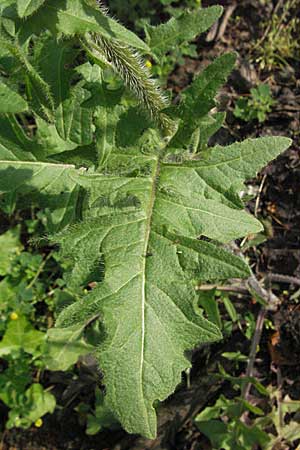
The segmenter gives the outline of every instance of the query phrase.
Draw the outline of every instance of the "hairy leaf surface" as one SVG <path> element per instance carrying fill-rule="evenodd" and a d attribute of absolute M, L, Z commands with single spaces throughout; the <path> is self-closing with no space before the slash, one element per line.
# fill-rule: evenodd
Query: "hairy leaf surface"
<path fill-rule="evenodd" d="M 172 116 L 180 119 L 178 131 L 172 139 L 169 145 L 170 148 L 184 148 L 189 145 L 191 137 L 197 128 L 201 127 L 201 121 L 206 118 L 210 110 L 216 105 L 215 98 L 218 89 L 222 86 L 233 69 L 236 59 L 235 53 L 228 53 L 219 57 L 199 74 L 195 78 L 192 84 L 183 92 L 180 104 L 176 107 L 170 108 Z"/>
<path fill-rule="evenodd" d="M 90 191 L 83 222 L 62 232 L 54 239 L 60 243 L 63 254 L 74 261 L 70 283 L 81 285 L 86 281 L 87 274 L 105 267 L 105 278 L 88 296 L 64 310 L 59 317 L 57 327 L 67 327 L 87 321 L 97 313 L 102 317 L 106 334 L 106 338 L 98 353 L 99 363 L 105 375 L 107 401 L 117 418 L 129 432 L 137 432 L 153 438 L 156 429 L 155 400 L 162 400 L 173 391 L 180 380 L 181 371 L 190 366 L 184 352 L 201 343 L 221 338 L 218 329 L 196 312 L 197 297 L 191 280 L 204 281 L 248 276 L 249 270 L 241 260 L 212 243 L 196 240 L 200 234 L 224 242 L 261 230 L 261 224 L 242 210 L 237 194 L 245 177 L 251 176 L 267 161 L 288 146 L 290 140 L 266 138 L 260 140 L 250 140 L 224 148 L 218 147 L 211 149 L 199 159 L 176 164 L 165 163 L 159 153 L 139 157 L 141 166 L 149 168 L 149 175 L 132 178 L 83 174 L 78 177 L 79 184 Z"/>
<path fill-rule="evenodd" d="M 34 33 L 39 34 L 45 29 L 50 29 L 53 34 L 74 36 L 76 34 L 83 35 L 88 32 L 93 32 L 98 33 L 109 39 L 113 38 L 125 43 L 143 52 L 149 53 L 149 49 L 147 45 L 133 33 L 125 28 L 116 21 L 107 16 L 101 12 L 94 1 L 72 0 L 48 0 L 40 7 L 34 15 L 28 18 L 26 22 L 22 24 L 22 40 Z"/>
<path fill-rule="evenodd" d="M 93 351 L 93 347 L 85 342 L 83 338 L 84 325 L 76 326 L 62 329 L 54 328 L 48 331 L 48 338 L 50 342 L 46 348 L 45 361 L 49 370 L 68 370 L 71 366 L 71 365 L 76 363 L 79 357 L 84 355 Z"/>
<path fill-rule="evenodd" d="M 156 27 L 148 25 L 146 27 L 146 33 L 148 44 L 154 54 L 158 57 L 171 50 L 174 46 L 193 39 L 198 35 L 208 29 L 221 15 L 223 10 L 221 6 L 214 6 L 204 9 L 199 8 L 197 11 L 189 12 L 185 12 L 178 18 L 172 18 L 166 23 Z"/>
<path fill-rule="evenodd" d="M 30 199 L 49 209 L 52 213 L 49 217 L 49 226 L 53 231 L 62 227 L 70 223 L 76 216 L 76 206 L 79 195 L 79 187 L 74 179 L 77 174 L 73 166 L 27 161 L 18 161 L 1 159 L 1 147 L 0 150 L 0 199 L 2 203 L 8 205 L 12 208 L 19 197 L 21 205 L 28 204 Z"/>
<path fill-rule="evenodd" d="M 212 243 L 196 240 L 200 234 L 222 243 L 262 229 L 259 222 L 241 209 L 241 202 L 238 196 L 245 178 L 253 176 L 257 170 L 289 145 L 289 140 L 282 138 L 264 138 L 259 140 L 250 140 L 223 148 L 217 147 L 208 150 L 199 157 L 172 164 L 163 158 L 164 149 L 153 151 L 148 155 L 136 154 L 131 149 L 125 150 L 120 163 L 135 157 L 140 167 L 140 176 L 126 177 L 77 171 L 72 167 L 55 164 L 1 161 L 0 166 L 2 172 L 0 189 L 27 192 L 37 189 L 48 197 L 59 190 L 68 192 L 68 204 L 48 201 L 48 206 L 56 209 L 60 220 L 72 220 L 67 205 L 74 207 L 73 191 L 80 187 L 88 192 L 83 207 L 83 221 L 55 235 L 54 240 L 60 244 L 63 255 L 73 260 L 69 283 L 74 288 L 96 279 L 98 285 L 89 295 L 65 309 L 58 318 L 57 327 L 66 328 L 86 323 L 97 314 L 102 319 L 106 337 L 98 352 L 99 363 L 104 373 L 107 392 L 106 402 L 127 431 L 153 437 L 156 432 L 156 415 L 153 405 L 156 400 L 163 400 L 173 391 L 180 380 L 181 372 L 190 365 L 184 353 L 199 344 L 221 338 L 218 327 L 204 319 L 197 310 L 197 296 L 192 282 L 221 280 L 233 277 L 246 277 L 250 271 L 243 261 Z"/>

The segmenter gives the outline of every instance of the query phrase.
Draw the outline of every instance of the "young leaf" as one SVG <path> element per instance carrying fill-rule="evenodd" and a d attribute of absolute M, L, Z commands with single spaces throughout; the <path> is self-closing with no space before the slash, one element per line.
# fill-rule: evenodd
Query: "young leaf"
<path fill-rule="evenodd" d="M 213 6 L 211 7 L 191 12 L 185 12 L 178 18 L 172 18 L 166 23 L 156 27 L 147 25 L 145 30 L 146 34 L 147 42 L 152 51 L 158 58 L 167 52 L 171 50 L 174 46 L 193 39 L 198 35 L 206 31 L 221 15 L 223 10 L 221 6 Z"/>
<path fill-rule="evenodd" d="M 60 370 L 64 371 L 69 369 L 71 365 L 76 363 L 79 357 L 87 353 L 91 353 L 93 351 L 93 347 L 87 344 L 83 339 L 84 326 L 81 325 L 63 329 L 54 328 L 48 331 L 48 339 L 45 358 L 48 370 Z"/>
<path fill-rule="evenodd" d="M 0 113 L 20 113 L 28 110 L 28 106 L 26 102 L 18 93 L 14 91 L 4 83 L 0 81 Z"/>
<path fill-rule="evenodd" d="M 168 145 L 171 148 L 184 148 L 190 143 L 190 139 L 197 128 L 201 127 L 201 122 L 206 119 L 209 112 L 215 105 L 215 97 L 218 90 L 224 83 L 231 72 L 235 64 L 236 58 L 235 54 L 231 53 L 227 53 L 219 57 L 197 76 L 195 78 L 192 84 L 187 89 L 182 92 L 180 104 L 175 108 L 170 108 L 171 117 L 180 118 L 181 122 L 177 132 Z"/>
<path fill-rule="evenodd" d="M 96 395 L 95 410 L 94 414 L 89 414 L 87 417 L 87 426 L 86 433 L 89 435 L 94 435 L 98 433 L 105 428 L 111 428 L 116 422 L 115 418 L 111 412 L 107 407 L 105 403 L 105 395 L 96 387 L 95 397 Z"/>
<path fill-rule="evenodd" d="M 56 400 L 53 394 L 45 390 L 41 384 L 35 383 L 30 386 L 30 387 L 25 393 L 27 400 L 27 409 L 25 415 L 24 413 L 25 418 L 29 421 L 29 425 L 48 413 L 53 413 L 56 405 Z"/>
<path fill-rule="evenodd" d="M 190 153 L 196 153 L 206 148 L 208 144 L 209 140 L 222 126 L 224 122 L 226 117 L 226 113 L 217 113 L 205 116 L 204 118 L 199 121 L 199 127 L 195 130 L 193 136 L 192 134 L 192 145 Z M 193 141 L 194 136 L 194 143 Z"/>
<path fill-rule="evenodd" d="M 37 131 L 36 135 L 39 146 L 42 147 L 44 156 L 47 158 L 64 152 L 71 151 L 77 148 L 77 144 L 73 142 L 62 139 L 58 133 L 57 129 L 55 125 L 51 125 L 42 119 L 37 117 Z"/>
<path fill-rule="evenodd" d="M 39 346 L 44 342 L 45 338 L 45 334 L 41 332 L 34 329 L 29 323 L 25 317 L 21 317 L 15 321 L 11 321 L 8 326 L 4 336 L 0 344 L 0 357 L 11 354 L 18 351 L 23 350 L 28 353 L 33 354 L 37 348 Z"/>
<path fill-rule="evenodd" d="M 90 144 L 93 138 L 92 133 L 92 109 L 81 106 L 91 95 L 87 90 L 83 89 L 80 83 L 72 87 L 72 79 L 75 75 L 75 71 L 69 68 L 73 62 L 78 52 L 74 49 L 66 42 L 57 42 L 55 39 L 47 37 L 39 42 L 35 51 L 35 65 L 51 89 L 56 110 L 55 113 L 55 126 L 60 137 L 64 141 L 63 148 L 67 145 L 72 148 L 77 147 L 71 144 L 76 144 L 81 146 Z M 50 138 L 54 137 L 53 129 Z M 63 152 L 64 148 L 60 150 Z"/>
<path fill-rule="evenodd" d="M 214 288 L 213 290 L 206 292 L 201 292 L 199 296 L 199 305 L 203 308 L 206 313 L 209 320 L 214 323 L 218 326 L 218 328 L 222 329 L 222 321 L 221 316 L 216 298 L 215 297 L 215 293 Z"/>
<path fill-rule="evenodd" d="M 0 5 L 0 10 L 2 14 L 3 12 L 3 10 L 16 2 L 16 0 L 3 0 Z"/>
<path fill-rule="evenodd" d="M 20 18 L 23 18 L 29 16 L 35 12 L 45 1 L 46 0 L 18 0 L 17 5 L 18 14 Z"/>

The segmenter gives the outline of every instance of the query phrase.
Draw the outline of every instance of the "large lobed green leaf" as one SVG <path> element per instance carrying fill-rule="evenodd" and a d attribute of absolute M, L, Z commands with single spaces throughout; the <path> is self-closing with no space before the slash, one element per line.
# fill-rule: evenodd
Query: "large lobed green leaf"
<path fill-rule="evenodd" d="M 154 438 L 156 431 L 156 415 L 153 405 L 156 400 L 163 400 L 173 391 L 180 380 L 180 373 L 190 365 L 184 353 L 201 343 L 220 339 L 221 335 L 217 327 L 203 318 L 196 310 L 197 299 L 192 280 L 210 281 L 250 275 L 248 267 L 238 258 L 212 243 L 196 239 L 200 234 L 224 242 L 261 230 L 260 223 L 241 209 L 237 194 L 245 177 L 253 176 L 260 167 L 287 147 L 290 141 L 284 138 L 265 138 L 258 140 L 250 140 L 230 146 L 211 149 L 199 159 L 173 164 L 161 160 L 160 153 L 141 157 L 140 164 L 149 168 L 149 175 L 131 178 L 88 173 L 79 175 L 78 184 L 90 191 L 82 222 L 64 231 L 55 237 L 64 256 L 72 258 L 73 266 L 70 283 L 84 285 L 88 275 L 105 267 L 105 278 L 89 295 L 62 312 L 57 323 L 57 327 L 67 327 L 86 322 L 99 313 L 105 327 L 106 337 L 98 352 L 99 363 L 105 375 L 106 402 L 127 431 Z M 129 151 L 128 160 L 134 156 Z"/>
<path fill-rule="evenodd" d="M 249 269 L 245 263 L 214 242 L 199 240 L 200 235 L 223 243 L 261 230 L 261 224 L 244 210 L 239 195 L 245 179 L 254 176 L 259 169 L 289 146 L 290 140 L 283 138 L 266 138 L 250 140 L 224 147 L 217 146 L 194 156 L 183 155 L 178 163 L 169 156 L 169 148 L 152 133 L 148 134 L 149 142 L 142 139 L 133 142 L 138 146 L 114 147 L 118 141 L 114 138 L 109 157 L 101 172 L 79 170 L 72 165 L 37 161 L 33 153 L 19 150 L 0 148 L 0 193 L 20 196 L 24 201 L 29 195 L 53 211 L 54 225 L 74 223 L 77 211 L 83 220 L 68 227 L 52 238 L 60 244 L 62 254 L 73 261 L 68 283 L 73 289 L 94 281 L 98 285 L 86 297 L 66 308 L 57 320 L 57 335 L 70 332 L 72 346 L 73 333 L 99 315 L 103 323 L 105 338 L 97 352 L 99 364 L 104 373 L 106 388 L 106 404 L 127 431 L 154 438 L 156 431 L 156 413 L 153 405 L 158 400 L 163 400 L 173 391 L 180 380 L 181 372 L 190 365 L 185 353 L 200 344 L 222 338 L 219 329 L 202 317 L 197 307 L 197 296 L 194 286 L 197 282 L 222 280 L 232 277 L 248 277 Z M 66 362 L 73 361 L 72 350 Z M 78 194 L 81 190 L 86 193 L 82 199 Z"/>

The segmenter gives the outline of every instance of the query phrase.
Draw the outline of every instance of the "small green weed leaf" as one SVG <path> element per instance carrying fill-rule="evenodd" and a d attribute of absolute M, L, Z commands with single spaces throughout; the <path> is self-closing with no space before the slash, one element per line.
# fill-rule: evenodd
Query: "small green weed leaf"
<path fill-rule="evenodd" d="M 263 431 L 256 426 L 248 427 L 241 422 L 228 424 L 220 420 L 212 419 L 214 420 L 202 421 L 196 421 L 196 424 L 199 429 L 210 441 L 214 449 L 219 450 L 232 450 L 233 448 L 236 450 L 252 450 L 254 445 L 261 445 L 264 449 L 270 440 L 269 436 Z"/>
<path fill-rule="evenodd" d="M 105 401 L 105 397 L 103 393 L 97 387 L 96 389 L 95 396 L 96 394 L 95 410 L 93 414 L 89 414 L 87 418 L 87 426 L 86 433 L 89 435 L 95 435 L 103 429 L 109 427 L 110 429 L 116 421 L 113 415 L 106 405 Z"/>
<path fill-rule="evenodd" d="M 12 286 L 7 279 L 8 278 L 4 278 L 0 283 L 0 310 L 1 312 L 6 311 L 13 303 L 14 298 L 15 300 L 16 295 L 15 291 Z M 0 327 L 1 333 L 5 328 L 5 324 L 1 324 L 3 325 Z"/>
<path fill-rule="evenodd" d="M 5 31 L 6 32 L 7 32 L 10 37 L 15 37 L 16 33 L 16 29 L 15 22 L 9 18 L 7 18 L 3 17 L 1 21 L 1 25 Z M 5 54 L 5 50 L 4 52 L 2 48 L 1 50 L 1 57 Z"/>
<path fill-rule="evenodd" d="M 20 228 L 15 228 L 9 230 L 5 233 L 0 236 L 0 246 L 1 250 L 0 255 L 0 276 L 4 276 L 9 274 L 11 266 L 11 262 L 14 257 L 20 252 L 22 248 L 22 244 L 20 242 Z"/>
<path fill-rule="evenodd" d="M 84 341 L 83 336 L 84 327 L 75 325 L 75 326 L 63 329 L 54 328 L 48 331 L 48 339 L 45 358 L 46 363 L 49 370 L 62 370 L 64 371 L 69 369 L 71 365 L 76 363 L 79 357 L 85 354 L 93 352 L 93 347 L 89 345 Z"/>
<path fill-rule="evenodd" d="M 44 342 L 45 338 L 45 334 L 41 332 L 34 329 L 30 324 L 25 317 L 19 317 L 18 319 L 9 323 L 7 329 L 3 338 L 0 344 L 0 356 L 8 355 L 23 350 L 27 353 L 34 354 L 37 348 Z"/>
<path fill-rule="evenodd" d="M 2 13 L 4 9 L 17 2 L 15 1 L 17 0 L 4 0 L 1 2 L 0 9 L 1 13 Z"/>
<path fill-rule="evenodd" d="M 263 448 L 269 441 L 268 435 L 255 425 L 253 426 L 246 426 L 241 422 L 240 417 L 243 411 L 248 410 L 257 415 L 264 415 L 264 412 L 260 409 L 239 398 L 229 399 L 221 395 L 214 405 L 206 408 L 196 417 L 195 421 L 196 425 L 203 434 L 208 437 L 213 447 L 218 450 L 230 450 L 233 448 L 239 450 L 251 450 L 255 444 L 260 444 Z M 219 417 L 225 416 L 227 420 L 223 422 Z"/>
<path fill-rule="evenodd" d="M 193 39 L 198 35 L 205 31 L 221 16 L 223 9 L 219 6 L 213 6 L 211 7 L 191 12 L 185 12 L 178 18 L 172 18 L 166 23 L 155 27 L 147 25 L 145 30 L 148 44 L 154 54 L 158 57 L 164 54 L 173 48 L 174 46 Z"/>
<path fill-rule="evenodd" d="M 56 405 L 56 400 L 52 393 L 46 391 L 43 386 L 37 383 L 33 383 L 30 387 L 25 393 L 27 401 L 27 405 L 28 409 L 24 415 L 27 420 L 31 423 L 33 423 L 43 416 L 48 413 L 53 413 Z"/>
<path fill-rule="evenodd" d="M 196 424 L 198 428 L 204 435 L 208 437 L 214 449 L 232 450 L 232 444 L 231 439 L 230 432 L 227 425 L 220 420 L 214 420 L 202 421 L 197 421 L 196 419 Z M 234 447 L 238 450 L 243 450 L 239 447 Z"/>
<path fill-rule="evenodd" d="M 199 306 L 201 306 L 204 310 L 209 320 L 217 325 L 219 329 L 222 329 L 222 322 L 218 304 L 215 298 L 215 293 L 213 289 L 212 291 L 206 292 L 201 292 L 199 295 Z"/>
<path fill-rule="evenodd" d="M 14 91 L 4 83 L 0 81 L 0 113 L 14 113 L 12 114 L 23 112 L 28 110 L 28 106 L 26 102 L 18 93 Z"/>
<path fill-rule="evenodd" d="M 251 404 L 251 403 L 247 401 L 242 398 L 239 398 L 238 400 L 245 409 L 251 412 L 256 415 L 260 416 L 264 416 L 265 415 L 264 411 L 260 408 Z"/>
<path fill-rule="evenodd" d="M 222 353 L 222 356 L 227 359 L 233 361 L 243 362 L 247 362 L 249 358 L 248 356 L 243 354 L 239 351 L 235 352 L 226 352 Z"/>
<path fill-rule="evenodd" d="M 209 406 L 207 407 L 197 415 L 196 422 L 197 422 L 210 421 L 208 420 L 219 418 L 223 410 L 227 410 L 226 409 L 234 404 L 234 400 L 230 400 L 225 397 L 224 395 L 220 395 L 216 402 L 213 406 Z"/>
<path fill-rule="evenodd" d="M 226 309 L 227 312 L 232 322 L 237 322 L 238 320 L 238 314 L 234 305 L 230 299 L 230 298 L 226 296 L 222 296 L 222 300 Z"/>
<path fill-rule="evenodd" d="M 259 427 L 255 425 L 251 426 L 250 427 L 241 422 L 239 422 L 237 427 L 239 432 L 239 441 L 241 444 L 241 450 L 252 450 L 255 445 L 259 445 L 262 448 L 267 448 L 267 444 L 269 443 L 270 439 L 269 435 L 265 432 Z M 230 448 L 234 448 L 233 446 Z"/>
<path fill-rule="evenodd" d="M 22 18 L 29 16 L 35 12 L 45 1 L 46 0 L 18 0 L 17 3 L 17 9 L 19 17 Z"/>
<path fill-rule="evenodd" d="M 256 378 L 252 377 L 235 377 L 225 372 L 224 368 L 220 365 L 219 366 L 220 375 L 216 375 L 217 378 L 224 380 L 224 379 L 229 381 L 230 382 L 234 385 L 240 386 L 241 388 L 247 383 L 251 383 L 257 390 L 260 394 L 268 397 L 269 396 L 269 392 L 268 391 Z"/>
<path fill-rule="evenodd" d="M 270 113 L 273 107 L 276 102 L 272 97 L 270 86 L 266 84 L 261 84 L 256 88 L 252 88 L 250 92 L 251 95 L 247 98 L 241 97 L 237 100 L 234 111 L 234 116 L 245 121 L 249 121 L 257 119 L 259 122 L 263 122 L 266 120 L 268 113 Z"/>

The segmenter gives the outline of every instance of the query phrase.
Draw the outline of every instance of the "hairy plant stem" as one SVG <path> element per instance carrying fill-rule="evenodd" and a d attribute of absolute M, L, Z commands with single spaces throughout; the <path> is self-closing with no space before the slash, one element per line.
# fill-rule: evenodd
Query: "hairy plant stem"
<path fill-rule="evenodd" d="M 163 94 L 156 80 L 152 78 L 150 73 L 139 53 L 120 41 L 113 39 L 108 39 L 101 35 L 94 33 L 88 33 L 81 42 L 86 51 L 94 58 L 95 62 L 102 67 L 106 65 L 110 67 L 119 75 L 126 85 L 135 95 L 143 107 L 149 112 L 151 116 L 166 134 L 170 134 L 174 127 L 173 122 L 167 115 L 162 112 L 168 105 L 167 99 Z M 101 1 L 96 0 L 97 5 L 105 16 L 108 16 L 108 11 Z"/>
<path fill-rule="evenodd" d="M 36 95 L 41 96 L 42 104 L 41 102 L 41 107 L 45 115 L 47 120 L 53 121 L 54 112 L 55 108 L 54 102 L 51 91 L 48 85 L 29 61 L 25 54 L 22 51 L 17 42 L 14 42 L 9 39 L 0 36 L 0 44 L 14 56 L 18 61 L 25 71 L 30 80 L 32 85 L 35 89 Z"/>

